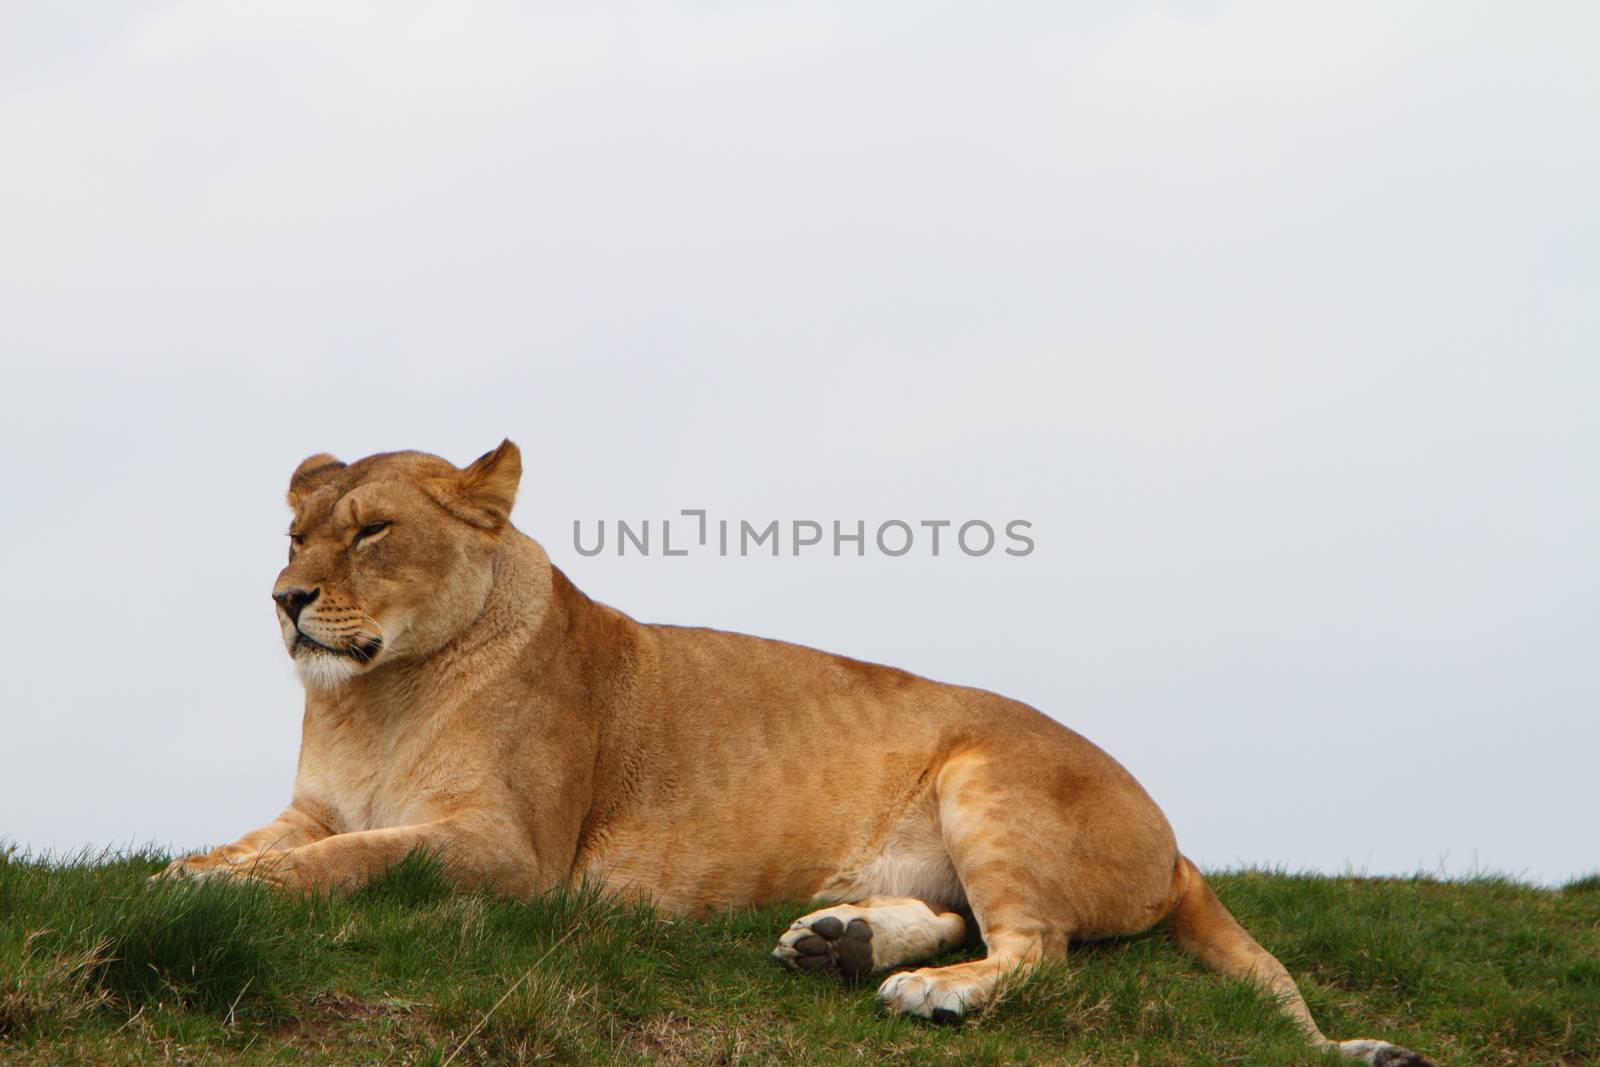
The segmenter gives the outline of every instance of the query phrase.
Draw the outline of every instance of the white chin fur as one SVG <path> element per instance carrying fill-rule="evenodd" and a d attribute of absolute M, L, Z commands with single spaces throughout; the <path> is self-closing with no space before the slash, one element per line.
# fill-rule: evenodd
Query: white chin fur
<path fill-rule="evenodd" d="M 306 690 L 326 691 L 338 688 L 357 673 L 357 668 L 353 661 L 345 657 L 315 652 L 306 652 L 294 658 L 295 671 Z"/>

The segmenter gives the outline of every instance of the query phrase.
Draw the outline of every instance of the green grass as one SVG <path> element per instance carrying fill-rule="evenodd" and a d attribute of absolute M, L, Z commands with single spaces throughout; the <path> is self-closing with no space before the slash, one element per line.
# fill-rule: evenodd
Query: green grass
<path fill-rule="evenodd" d="M 147 883 L 167 858 L 150 852 L 49 863 L 14 855 L 0 862 L 0 1061 L 35 1064 L 192 1062 L 493 1064 L 512 1063 L 1280 1064 L 1342 1062 L 1308 1053 L 1286 1020 L 1248 988 L 1205 972 L 1177 953 L 1162 933 L 1075 948 L 1067 964 L 1045 967 L 994 1009 L 952 1029 L 884 1017 L 873 1003 L 874 983 L 788 973 L 767 958 L 774 940 L 803 904 L 739 911 L 700 922 L 670 919 L 578 889 L 523 902 L 454 891 L 436 863 L 414 856 L 353 897 L 300 899 L 245 885 Z M 1503 880 L 1372 880 L 1247 872 L 1212 876 L 1223 902 L 1293 971 L 1325 1031 L 1334 1036 L 1380 1036 L 1426 1051 L 1442 1064 L 1589 1064 L 1600 1062 L 1600 876 L 1546 891 Z"/>

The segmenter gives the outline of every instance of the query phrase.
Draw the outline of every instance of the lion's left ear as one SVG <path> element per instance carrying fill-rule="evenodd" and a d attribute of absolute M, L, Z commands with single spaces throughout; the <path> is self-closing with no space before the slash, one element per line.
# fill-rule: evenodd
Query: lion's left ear
<path fill-rule="evenodd" d="M 345 469 L 346 464 L 329 454 L 321 453 L 312 456 L 303 461 L 292 474 L 287 495 L 287 503 L 291 509 L 298 509 L 301 503 L 340 471 Z"/>
<path fill-rule="evenodd" d="M 472 524 L 488 530 L 498 530 L 507 523 L 513 506 L 522 471 L 520 449 L 507 438 L 495 449 L 476 460 L 452 479 L 437 479 L 430 486 L 439 502 L 455 515 Z"/>

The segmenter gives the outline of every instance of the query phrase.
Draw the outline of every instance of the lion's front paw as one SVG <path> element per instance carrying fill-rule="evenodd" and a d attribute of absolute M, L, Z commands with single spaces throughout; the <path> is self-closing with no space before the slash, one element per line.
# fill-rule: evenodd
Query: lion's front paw
<path fill-rule="evenodd" d="M 772 956 L 791 967 L 802 970 L 832 969 L 849 978 L 869 973 L 874 969 L 873 940 L 874 930 L 867 918 L 868 910 L 852 905 L 840 905 L 815 912 L 796 920 L 780 938 Z"/>
<path fill-rule="evenodd" d="M 182 857 L 170 863 L 160 872 L 150 877 L 150 881 L 199 881 L 216 876 L 219 869 L 230 866 L 218 851 Z"/>
<path fill-rule="evenodd" d="M 151 881 L 167 880 L 193 882 L 218 880 L 253 881 L 285 887 L 293 867 L 287 851 L 279 850 L 243 855 L 236 854 L 220 849 L 210 853 L 193 855 L 173 861 L 161 872 L 151 877 Z"/>

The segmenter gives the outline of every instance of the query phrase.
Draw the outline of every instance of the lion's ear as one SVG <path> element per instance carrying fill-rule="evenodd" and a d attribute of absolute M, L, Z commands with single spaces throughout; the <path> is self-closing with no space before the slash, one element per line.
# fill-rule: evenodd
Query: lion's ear
<path fill-rule="evenodd" d="M 288 506 L 296 510 L 304 500 L 347 465 L 330 454 L 322 453 L 312 456 L 303 461 L 292 474 L 287 495 Z"/>
<path fill-rule="evenodd" d="M 495 449 L 477 459 L 446 484 L 435 481 L 436 497 L 452 513 L 472 524 L 490 530 L 498 530 L 508 522 L 512 510 L 522 471 L 520 449 L 507 438 Z"/>

